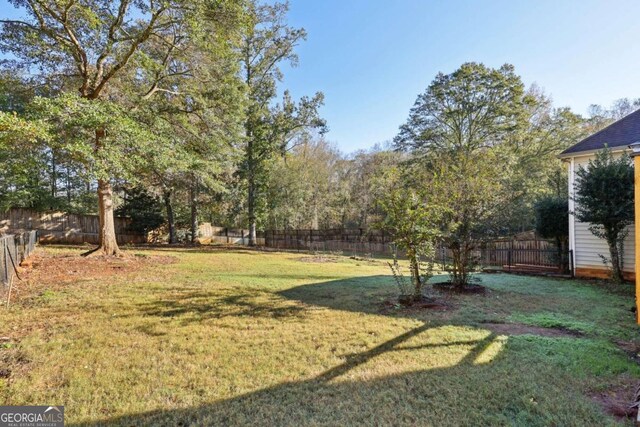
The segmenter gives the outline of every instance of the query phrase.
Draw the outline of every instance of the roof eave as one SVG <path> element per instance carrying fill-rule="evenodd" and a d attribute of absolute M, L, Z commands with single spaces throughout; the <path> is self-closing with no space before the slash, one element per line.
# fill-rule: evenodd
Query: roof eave
<path fill-rule="evenodd" d="M 595 149 L 582 151 L 565 153 L 565 152 L 559 154 L 555 157 L 562 160 L 574 157 L 579 157 L 596 154 L 598 152 L 602 150 L 602 148 L 598 149 Z M 610 152 L 614 153 L 629 151 L 627 146 L 619 146 L 617 147 L 610 147 Z"/>

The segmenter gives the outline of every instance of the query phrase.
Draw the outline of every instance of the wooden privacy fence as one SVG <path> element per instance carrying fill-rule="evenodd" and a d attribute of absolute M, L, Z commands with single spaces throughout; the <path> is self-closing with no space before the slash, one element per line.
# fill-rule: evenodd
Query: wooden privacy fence
<path fill-rule="evenodd" d="M 392 237 L 387 233 L 381 230 L 359 229 L 297 230 L 268 230 L 264 232 L 265 246 L 281 249 L 298 250 L 305 250 L 315 252 L 341 252 L 387 256 L 393 255 L 396 250 Z M 511 271 L 518 270 L 532 270 L 563 271 L 571 268 L 570 264 L 571 258 L 566 250 L 559 253 L 554 241 L 533 238 L 531 239 L 501 239 L 478 242 L 472 254 L 474 261 L 481 266 L 492 266 Z M 444 264 L 451 264 L 451 251 L 441 246 L 436 251 L 437 261 Z"/>
<path fill-rule="evenodd" d="M 395 248 L 390 235 L 380 230 L 368 230 L 361 228 L 355 229 L 333 229 L 315 230 L 309 229 L 287 230 L 268 230 L 264 232 L 265 246 L 280 249 L 286 249 L 305 250 L 321 252 L 341 252 L 377 254 L 392 254 Z"/>
<path fill-rule="evenodd" d="M 552 241 L 536 239 L 526 240 L 508 240 L 504 239 L 480 243 L 476 251 L 479 263 L 488 266 L 512 266 L 518 264 L 527 265 L 546 266 L 553 267 L 558 265 L 557 257 L 558 253 L 556 246 Z"/>
<path fill-rule="evenodd" d="M 571 252 L 566 250 L 559 251 L 554 241 L 537 239 L 517 240 L 507 240 L 503 239 L 478 243 L 472 253 L 472 257 L 477 264 L 484 267 L 498 267 L 503 270 L 528 272 L 533 271 L 544 271 L 564 273 L 573 270 Z M 452 258 L 450 250 L 440 246 L 437 256 L 441 264 L 449 264 Z"/>
<path fill-rule="evenodd" d="M 396 251 L 392 236 L 382 230 L 352 229 L 338 229 L 317 230 L 309 229 L 269 230 L 258 233 L 258 244 L 277 249 L 317 252 L 340 252 L 361 255 L 380 256 L 385 257 L 393 255 Z M 518 238 L 514 239 L 501 239 L 477 242 L 471 256 L 477 265 L 485 267 L 497 267 L 509 271 L 564 271 L 570 268 L 571 257 L 568 251 L 559 252 L 553 241 L 535 238 L 527 239 Z M 200 242 L 207 243 L 248 244 L 248 230 L 218 227 L 205 223 L 199 227 Z M 443 264 L 451 264 L 451 251 L 439 245 L 436 251 L 436 262 Z"/>
<path fill-rule="evenodd" d="M 81 215 L 58 212 L 38 212 L 33 210 L 18 208 L 13 208 L 5 212 L 0 212 L 0 235 L 37 229 L 40 242 L 53 243 L 89 243 L 98 244 L 99 219 L 97 215 Z M 117 241 L 121 244 L 132 243 L 147 243 L 147 236 L 129 231 L 130 219 L 117 217 L 114 220 Z"/>
<path fill-rule="evenodd" d="M 30 255 L 35 248 L 37 241 L 37 230 L 12 235 L 8 235 L 0 237 L 0 280 L 2 283 L 2 292 L 7 288 L 19 264 Z"/>

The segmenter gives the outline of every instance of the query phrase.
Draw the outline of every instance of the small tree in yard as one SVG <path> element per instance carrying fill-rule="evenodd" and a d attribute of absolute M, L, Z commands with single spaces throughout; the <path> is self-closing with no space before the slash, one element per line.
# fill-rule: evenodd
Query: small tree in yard
<path fill-rule="evenodd" d="M 606 240 L 609 250 L 610 259 L 608 261 L 611 265 L 613 280 L 618 283 L 623 281 L 622 266 L 622 258 L 620 250 L 627 233 L 626 229 L 634 220 L 634 170 L 629 156 L 625 154 L 618 158 L 614 158 L 610 150 L 606 148 L 598 152 L 595 159 L 589 161 L 588 168 L 578 168 L 575 187 L 576 219 L 581 222 L 590 223 L 589 229 L 596 236 Z"/>
<path fill-rule="evenodd" d="M 558 252 L 558 258 L 562 271 L 568 271 L 568 258 L 564 257 L 563 255 L 567 247 L 569 234 L 568 221 L 569 212 L 568 209 L 568 201 L 565 197 L 552 196 L 548 196 L 539 200 L 535 205 L 536 219 L 536 231 L 541 237 L 555 240 Z"/>
<path fill-rule="evenodd" d="M 461 289 L 469 284 L 474 265 L 474 251 L 479 240 L 484 236 L 497 234 L 490 221 L 514 195 L 505 184 L 509 179 L 509 166 L 515 150 L 511 141 L 526 127 L 527 107 L 532 101 L 525 91 L 521 79 L 516 75 L 512 66 L 508 65 L 493 69 L 477 63 L 466 63 L 451 74 L 439 73 L 423 94 L 418 96 L 406 122 L 394 140 L 396 147 L 414 153 L 413 161 L 419 164 L 422 169 L 436 175 L 435 183 L 437 188 L 429 189 L 437 194 L 438 204 L 449 208 L 442 223 L 443 235 L 442 242 L 452 253 L 451 283 Z"/>
<path fill-rule="evenodd" d="M 439 226 L 442 220 L 442 209 L 435 205 L 430 204 L 428 197 L 420 192 L 409 188 L 397 188 L 390 192 L 381 203 L 385 215 L 382 226 L 393 235 L 395 244 L 401 249 L 405 251 L 409 261 L 413 288 L 412 297 L 413 301 L 419 301 L 422 297 L 423 286 L 432 274 L 432 267 L 435 254 L 435 241 L 441 235 Z M 393 263 L 392 269 L 397 279 L 398 274 L 397 263 Z"/>

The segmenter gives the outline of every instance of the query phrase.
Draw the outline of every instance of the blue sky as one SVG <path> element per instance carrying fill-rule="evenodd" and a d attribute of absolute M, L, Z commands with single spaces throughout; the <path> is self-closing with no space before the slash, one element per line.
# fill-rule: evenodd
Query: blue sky
<path fill-rule="evenodd" d="M 291 0 L 290 24 L 307 30 L 309 39 L 298 48 L 300 63 L 296 69 L 285 68 L 284 87 L 289 88 L 294 96 L 311 95 L 316 91 L 325 92 L 326 100 L 322 113 L 331 128 L 327 138 L 345 152 L 368 148 L 392 138 L 406 118 L 416 96 L 426 88 L 438 71 L 451 72 L 464 62 L 477 61 L 495 67 L 507 62 L 513 64 L 527 85 L 535 82 L 553 97 L 556 106 L 569 106 L 582 115 L 592 103 L 607 105 L 620 97 L 640 97 L 640 1 L 636 0 L 463 0 Z M 5 17 L 16 15 L 12 6 L 0 0 L 0 14 Z"/>
<path fill-rule="evenodd" d="M 592 103 L 607 105 L 620 97 L 640 97 L 640 1 L 549 1 L 499 0 L 495 1 L 359 0 L 291 0 L 290 24 L 305 27 L 309 39 L 299 47 L 300 64 L 297 68 L 286 71 L 284 84 L 296 97 L 322 90 L 327 98 L 322 113 L 331 128 L 327 138 L 345 152 L 366 148 L 392 138 L 406 118 L 417 94 L 423 91 L 438 71 L 451 72 L 464 62 L 475 61 L 496 67 L 506 62 L 513 64 L 527 86 L 535 82 L 553 96 L 555 106 L 568 106 L 583 115 Z"/>

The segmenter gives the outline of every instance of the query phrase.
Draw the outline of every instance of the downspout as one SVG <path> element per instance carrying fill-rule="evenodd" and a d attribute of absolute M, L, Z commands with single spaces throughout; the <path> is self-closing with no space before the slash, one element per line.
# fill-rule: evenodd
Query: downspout
<path fill-rule="evenodd" d="M 640 323 L 640 274 L 638 274 L 638 266 L 640 263 L 640 252 L 638 249 L 640 246 L 640 234 L 638 228 L 638 224 L 640 224 L 640 141 L 638 141 L 628 146 L 632 151 L 631 155 L 634 161 L 634 209 L 635 213 L 634 222 L 634 239 L 635 245 L 634 249 L 635 255 L 635 261 L 634 270 L 635 274 L 636 302 L 636 320 L 639 325 Z"/>
<path fill-rule="evenodd" d="M 572 272 L 575 276 L 576 262 L 576 253 L 575 230 L 575 214 L 574 216 L 575 208 L 574 193 L 575 171 L 575 159 L 573 156 L 569 162 L 569 177 L 568 181 L 569 207 L 569 250 L 572 258 L 571 261 Z"/>

